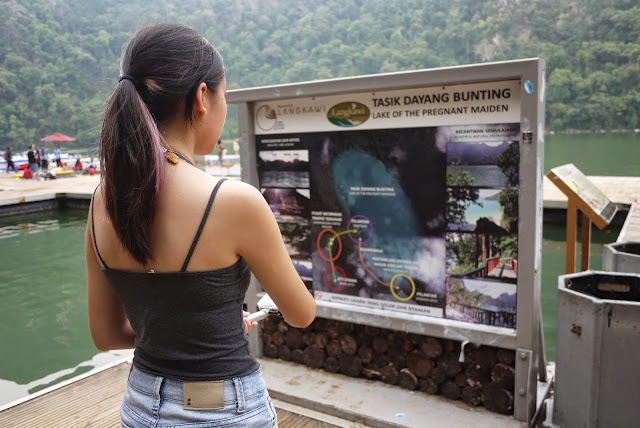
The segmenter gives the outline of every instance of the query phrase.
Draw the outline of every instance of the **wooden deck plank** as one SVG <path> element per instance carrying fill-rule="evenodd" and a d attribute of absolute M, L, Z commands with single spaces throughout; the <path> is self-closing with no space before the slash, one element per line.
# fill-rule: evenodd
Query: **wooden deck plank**
<path fill-rule="evenodd" d="M 626 219 L 623 227 L 617 239 L 617 242 L 640 242 L 640 203 L 635 203 L 630 209 Z"/>
<path fill-rule="evenodd" d="M 126 379 L 131 365 L 124 363 L 56 390 L 6 410 L 0 413 L 0 426 L 24 427 L 45 426 L 51 427 L 88 426 L 97 426 L 114 427 L 119 426 L 119 406 L 126 387 Z"/>
<path fill-rule="evenodd" d="M 329 423 L 320 421 L 313 419 L 287 411 L 282 409 L 276 408 L 278 419 L 278 423 L 279 427 L 286 428 L 305 428 L 309 427 L 314 428 L 332 428 L 337 426 Z"/>
<path fill-rule="evenodd" d="M 590 181 L 607 196 L 608 199 L 616 204 L 630 206 L 631 204 L 640 202 L 640 177 L 625 177 L 603 176 L 586 176 Z M 543 203 L 545 208 L 557 208 L 566 209 L 567 205 L 567 198 L 545 175 L 543 178 Z"/>
<path fill-rule="evenodd" d="M 119 409 L 126 387 L 130 364 L 123 363 L 60 388 L 0 412 L 0 427 L 24 428 L 43 427 L 59 428 L 76 427 L 120 427 Z M 280 428 L 300 428 L 304 427 L 319 428 L 330 428 L 334 425 L 281 409 L 276 408 Z"/>

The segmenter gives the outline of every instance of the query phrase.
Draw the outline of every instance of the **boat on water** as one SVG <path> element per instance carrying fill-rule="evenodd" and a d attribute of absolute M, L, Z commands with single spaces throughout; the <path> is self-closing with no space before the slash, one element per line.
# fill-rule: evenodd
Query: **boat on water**
<path fill-rule="evenodd" d="M 285 215 L 302 215 L 302 208 L 298 206 L 294 205 L 284 205 L 280 207 L 278 207 L 278 209 L 279 213 Z"/>

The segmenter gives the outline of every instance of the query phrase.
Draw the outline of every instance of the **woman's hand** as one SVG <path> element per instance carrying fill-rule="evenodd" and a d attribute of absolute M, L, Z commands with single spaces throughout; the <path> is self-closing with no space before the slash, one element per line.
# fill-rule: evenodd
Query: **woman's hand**
<path fill-rule="evenodd" d="M 243 321 L 245 325 L 245 333 L 248 335 L 252 328 L 258 325 L 258 321 L 250 321 L 246 318 L 251 314 L 248 312 L 243 310 Z"/>

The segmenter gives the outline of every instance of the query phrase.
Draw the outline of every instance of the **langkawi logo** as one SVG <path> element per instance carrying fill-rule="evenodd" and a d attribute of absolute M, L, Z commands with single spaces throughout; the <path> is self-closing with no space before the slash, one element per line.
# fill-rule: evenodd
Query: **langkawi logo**
<path fill-rule="evenodd" d="M 268 131 L 273 130 L 275 126 L 277 121 L 277 114 L 275 110 L 268 105 L 264 105 L 257 109 L 256 116 L 256 123 L 259 128 L 264 131 Z"/>
<path fill-rule="evenodd" d="M 331 107 L 327 115 L 327 119 L 333 124 L 340 127 L 352 127 L 360 125 L 368 120 L 371 114 L 370 110 L 366 105 L 356 102 L 343 102 Z"/>

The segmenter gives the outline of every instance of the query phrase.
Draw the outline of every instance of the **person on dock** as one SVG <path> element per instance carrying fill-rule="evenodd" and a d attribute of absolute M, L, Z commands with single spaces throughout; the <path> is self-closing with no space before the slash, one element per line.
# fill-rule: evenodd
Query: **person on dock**
<path fill-rule="evenodd" d="M 37 154 L 38 152 L 33 145 L 30 145 L 27 154 L 28 163 L 28 167 L 31 171 L 32 174 L 35 174 L 39 169 L 39 167 L 37 158 Z"/>
<path fill-rule="evenodd" d="M 225 149 L 225 147 L 221 139 L 218 139 L 217 145 L 217 149 L 219 161 L 219 165 L 222 166 L 223 164 L 223 160 Z"/>
<path fill-rule="evenodd" d="M 39 149 L 36 147 L 34 147 L 35 156 L 37 165 L 39 171 L 41 168 L 41 163 L 42 159 L 41 158 Z"/>
<path fill-rule="evenodd" d="M 91 176 L 95 175 L 96 167 L 95 163 L 93 158 L 90 158 L 90 162 L 87 171 L 90 176 Z"/>
<path fill-rule="evenodd" d="M 61 153 L 60 147 L 61 146 L 57 145 L 54 151 L 54 155 L 56 163 L 56 167 L 62 168 Z"/>
<path fill-rule="evenodd" d="M 48 160 L 46 152 L 46 148 L 43 144 L 39 150 L 39 154 L 41 159 L 41 169 L 46 170 L 44 171 L 48 170 Z"/>
<path fill-rule="evenodd" d="M 7 163 L 6 168 L 6 173 L 9 173 L 10 168 L 14 173 L 16 170 L 16 168 L 12 159 L 13 159 L 12 151 L 12 147 L 8 146 L 4 154 L 4 158 Z"/>
<path fill-rule="evenodd" d="M 194 166 L 195 156 L 213 152 L 226 117 L 226 82 L 222 58 L 212 44 L 193 30 L 177 24 L 161 23 L 140 28 L 128 43 L 120 64 L 121 76 L 107 104 L 100 139 L 101 184 L 96 188 L 89 212 L 85 241 L 89 327 L 95 346 L 102 350 L 135 348 L 133 364 L 120 413 L 123 426 L 157 425 L 238 426 L 277 426 L 277 418 L 257 362 L 252 353 L 247 334 L 256 323 L 248 320 L 242 306 L 253 272 L 291 326 L 307 327 L 315 318 L 315 302 L 290 260 L 272 211 L 259 190 L 243 182 L 216 178 Z"/>

